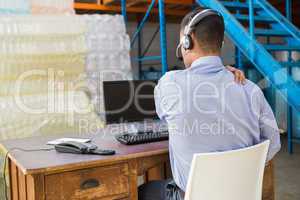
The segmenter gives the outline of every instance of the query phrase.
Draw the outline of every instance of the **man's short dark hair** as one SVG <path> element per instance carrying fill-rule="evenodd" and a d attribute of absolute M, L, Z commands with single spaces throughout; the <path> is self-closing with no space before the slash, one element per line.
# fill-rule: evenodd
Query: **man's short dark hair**
<path fill-rule="evenodd" d="M 208 16 L 199 22 L 196 26 L 193 32 L 202 50 L 206 53 L 218 52 L 221 50 L 223 41 L 224 39 L 224 29 L 225 29 L 223 17 L 217 16 L 211 15 L 213 16 Z M 194 16 L 203 10 L 204 9 L 197 9 L 187 14 L 183 19 L 181 23 L 181 30 L 183 33 L 185 28 Z"/>

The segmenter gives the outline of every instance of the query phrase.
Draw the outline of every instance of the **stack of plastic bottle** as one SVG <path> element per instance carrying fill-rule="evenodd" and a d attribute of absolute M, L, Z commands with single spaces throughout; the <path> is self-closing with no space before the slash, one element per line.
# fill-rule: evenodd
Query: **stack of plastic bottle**
<path fill-rule="evenodd" d="M 130 59 L 130 42 L 129 37 L 126 33 L 126 28 L 122 15 L 85 15 L 84 17 L 88 27 L 87 40 L 87 44 L 89 51 L 86 61 L 86 68 L 89 88 L 92 94 L 92 101 L 94 104 L 98 113 L 103 117 L 104 111 L 102 85 L 103 81 L 126 80 L 132 79 L 132 71 Z"/>
<path fill-rule="evenodd" d="M 0 14 L 26 14 L 30 13 L 30 4 L 29 0 L 0 0 Z"/>
<path fill-rule="evenodd" d="M 93 111 L 94 107 L 100 116 L 104 113 L 102 85 L 103 81 L 124 80 L 132 79 L 132 75 L 130 59 L 130 44 L 122 16 L 118 15 L 88 15 L 84 16 L 74 15 L 41 15 L 37 17 L 30 15 L 14 16 L 9 15 L 0 17 L 0 37 L 2 42 L 0 46 L 0 112 L 6 114 L 0 116 L 0 139 L 18 138 L 36 135 L 70 132 L 77 133 L 87 132 L 90 130 L 83 130 L 80 121 L 85 124 L 83 128 L 87 128 L 87 123 L 91 126 L 101 128 L 102 120 Z M 74 101 L 75 96 L 82 100 Z M 83 89 L 91 94 L 87 96 Z"/>
<path fill-rule="evenodd" d="M 1 40 L 0 51 L 0 112 L 4 114 L 0 116 L 0 139 L 17 138 L 31 136 L 35 134 L 39 135 L 58 134 L 68 132 L 80 133 L 79 121 L 100 124 L 100 120 L 97 116 L 92 107 L 90 101 L 82 88 L 86 88 L 86 81 L 85 64 L 88 51 L 86 42 L 87 28 L 85 20 L 82 16 L 48 15 L 43 15 L 36 17 L 31 15 L 23 16 L 2 16 L 0 19 L 0 36 Z"/>

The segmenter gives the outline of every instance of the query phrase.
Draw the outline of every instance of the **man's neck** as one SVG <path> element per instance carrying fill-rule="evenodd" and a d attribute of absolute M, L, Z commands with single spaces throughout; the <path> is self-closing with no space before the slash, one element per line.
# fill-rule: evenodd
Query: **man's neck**
<path fill-rule="evenodd" d="M 198 54 L 194 54 L 192 59 L 192 63 L 201 58 L 207 57 L 210 56 L 216 56 L 220 57 L 222 55 L 219 53 L 204 53 L 206 54 L 200 53 L 196 53 Z M 191 66 L 187 67 L 188 68 Z"/>
<path fill-rule="evenodd" d="M 203 57 L 214 56 L 218 56 L 219 57 L 222 55 L 219 53 L 213 52 L 215 53 L 207 53 L 203 54 L 205 53 L 201 53 L 195 54 L 195 55 L 193 59 L 193 63 L 196 59 L 197 60 Z"/>

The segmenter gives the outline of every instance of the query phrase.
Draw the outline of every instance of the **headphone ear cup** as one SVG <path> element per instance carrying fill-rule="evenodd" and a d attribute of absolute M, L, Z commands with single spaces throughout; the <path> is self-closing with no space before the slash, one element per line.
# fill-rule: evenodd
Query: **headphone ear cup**
<path fill-rule="evenodd" d="M 186 50 L 189 50 L 193 48 L 193 46 L 192 39 L 190 35 L 185 35 L 187 36 L 184 36 L 183 48 Z"/>

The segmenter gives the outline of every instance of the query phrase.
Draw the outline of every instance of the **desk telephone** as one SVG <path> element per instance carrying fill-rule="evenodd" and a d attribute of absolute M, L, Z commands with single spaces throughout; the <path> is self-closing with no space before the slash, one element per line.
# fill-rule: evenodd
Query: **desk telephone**
<path fill-rule="evenodd" d="M 83 154 L 87 154 L 104 155 L 114 155 L 116 152 L 113 150 L 107 150 L 99 149 L 95 144 L 89 143 L 83 143 L 71 141 L 69 142 L 65 142 L 58 144 L 55 145 L 55 148 L 57 152 L 64 153 Z"/>

